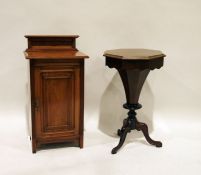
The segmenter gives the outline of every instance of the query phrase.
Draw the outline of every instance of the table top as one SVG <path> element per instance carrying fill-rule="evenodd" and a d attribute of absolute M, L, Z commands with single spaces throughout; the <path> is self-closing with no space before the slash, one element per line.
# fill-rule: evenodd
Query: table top
<path fill-rule="evenodd" d="M 157 50 L 141 49 L 116 49 L 114 50 L 108 50 L 104 52 L 104 56 L 118 59 L 127 60 L 149 60 L 157 58 L 162 58 L 166 56 L 166 55 L 162 53 L 163 52 Z"/>

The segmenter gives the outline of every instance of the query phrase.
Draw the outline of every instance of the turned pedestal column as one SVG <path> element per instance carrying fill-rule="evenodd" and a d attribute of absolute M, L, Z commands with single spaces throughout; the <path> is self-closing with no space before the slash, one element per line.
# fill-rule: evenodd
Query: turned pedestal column
<path fill-rule="evenodd" d="M 142 131 L 146 139 L 149 143 L 158 147 L 162 147 L 162 143 L 159 141 L 155 141 L 150 138 L 148 131 L 148 126 L 144 123 L 139 122 L 136 117 L 136 113 L 135 110 L 139 109 L 143 106 L 138 103 L 140 93 L 146 78 L 150 71 L 156 68 L 158 69 L 163 66 L 163 63 L 165 55 L 160 51 L 155 50 L 139 49 L 118 49 L 112 50 L 105 51 L 104 55 L 106 58 L 106 65 L 110 68 L 116 68 L 120 75 L 125 90 L 126 98 L 126 103 L 122 106 L 129 110 L 128 117 L 124 119 L 122 128 L 118 129 L 117 133 L 120 137 L 119 143 L 116 147 L 112 149 L 112 154 L 115 154 L 120 149 L 124 142 L 127 134 L 129 132 L 132 130 Z"/>

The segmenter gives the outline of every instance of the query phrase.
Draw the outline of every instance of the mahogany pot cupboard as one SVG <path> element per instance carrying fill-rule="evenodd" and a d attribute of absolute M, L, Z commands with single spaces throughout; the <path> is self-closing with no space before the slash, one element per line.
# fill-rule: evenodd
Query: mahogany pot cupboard
<path fill-rule="evenodd" d="M 69 141 L 77 142 L 81 149 L 83 146 L 83 133 L 84 111 L 84 60 L 89 57 L 76 49 L 76 39 L 80 36 L 74 35 L 58 35 L 54 36 L 50 35 L 28 35 L 24 36 L 28 39 L 28 47 L 25 51 L 25 56 L 29 61 L 30 72 L 31 106 L 31 129 L 32 151 L 34 154 L 41 144 L 65 142 Z"/>

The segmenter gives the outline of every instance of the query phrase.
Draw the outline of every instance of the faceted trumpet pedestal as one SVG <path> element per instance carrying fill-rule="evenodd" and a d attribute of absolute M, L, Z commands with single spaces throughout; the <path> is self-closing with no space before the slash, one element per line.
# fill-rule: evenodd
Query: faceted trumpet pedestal
<path fill-rule="evenodd" d="M 127 134 L 129 132 L 132 130 L 142 131 L 146 139 L 149 143 L 158 147 L 162 147 L 162 143 L 159 141 L 155 141 L 150 138 L 148 131 L 148 126 L 144 123 L 139 122 L 136 117 L 136 113 L 135 110 L 139 109 L 143 106 L 138 103 L 140 93 L 146 78 L 150 71 L 156 68 L 158 69 L 162 67 L 165 55 L 160 51 L 155 50 L 139 49 L 118 49 L 112 50 L 105 51 L 104 55 L 106 58 L 106 65 L 110 68 L 116 68 L 120 75 L 125 90 L 126 98 L 127 102 L 123 106 L 124 108 L 129 110 L 128 117 L 124 119 L 122 128 L 118 129 L 117 133 L 120 137 L 119 143 L 116 147 L 112 149 L 112 154 L 115 154 L 120 149 L 124 142 Z"/>

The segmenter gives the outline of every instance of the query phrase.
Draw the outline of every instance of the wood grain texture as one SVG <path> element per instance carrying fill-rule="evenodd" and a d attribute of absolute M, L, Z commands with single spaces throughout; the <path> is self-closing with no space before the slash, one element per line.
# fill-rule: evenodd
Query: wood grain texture
<path fill-rule="evenodd" d="M 163 57 L 165 57 L 165 53 L 164 55 L 161 51 L 156 50 L 142 49 L 117 49 L 113 50 L 108 50 L 104 52 L 104 56 L 109 57 L 115 58 L 115 59 L 132 60 L 147 60 Z"/>
<path fill-rule="evenodd" d="M 58 36 L 54 37 L 50 36 L 26 36 L 30 47 L 25 53 L 26 58 L 29 59 L 30 65 L 31 90 L 32 122 L 32 151 L 34 154 L 41 144 L 52 143 L 56 143 L 70 141 L 76 141 L 82 149 L 83 145 L 84 109 L 84 58 L 89 57 L 75 49 L 75 39 L 77 36 L 68 37 Z M 72 42 L 65 42 L 70 41 Z"/>
<path fill-rule="evenodd" d="M 42 137 L 48 138 L 52 137 L 53 138 L 57 137 L 62 136 L 74 135 L 79 133 L 79 115 L 77 111 L 80 111 L 80 104 L 75 102 L 77 100 L 79 103 L 80 99 L 80 68 L 60 67 L 56 66 L 50 69 L 46 67 L 35 68 L 35 99 L 37 99 L 39 104 L 37 108 L 35 107 L 37 112 L 36 116 L 37 120 L 36 125 L 36 137 L 41 139 Z"/>
<path fill-rule="evenodd" d="M 30 59 L 84 59 L 89 57 L 85 54 L 79 51 L 76 47 L 76 40 L 74 40 L 80 36 L 76 35 L 43 35 L 45 36 L 39 35 L 27 35 L 25 36 L 28 40 L 28 48 L 25 50 L 24 55 L 25 53 L 25 58 Z"/>
<path fill-rule="evenodd" d="M 88 58 L 88 56 L 79 51 L 69 50 L 50 50 L 44 49 L 46 50 L 30 51 L 25 51 L 25 55 L 26 59 L 83 59 Z"/>

